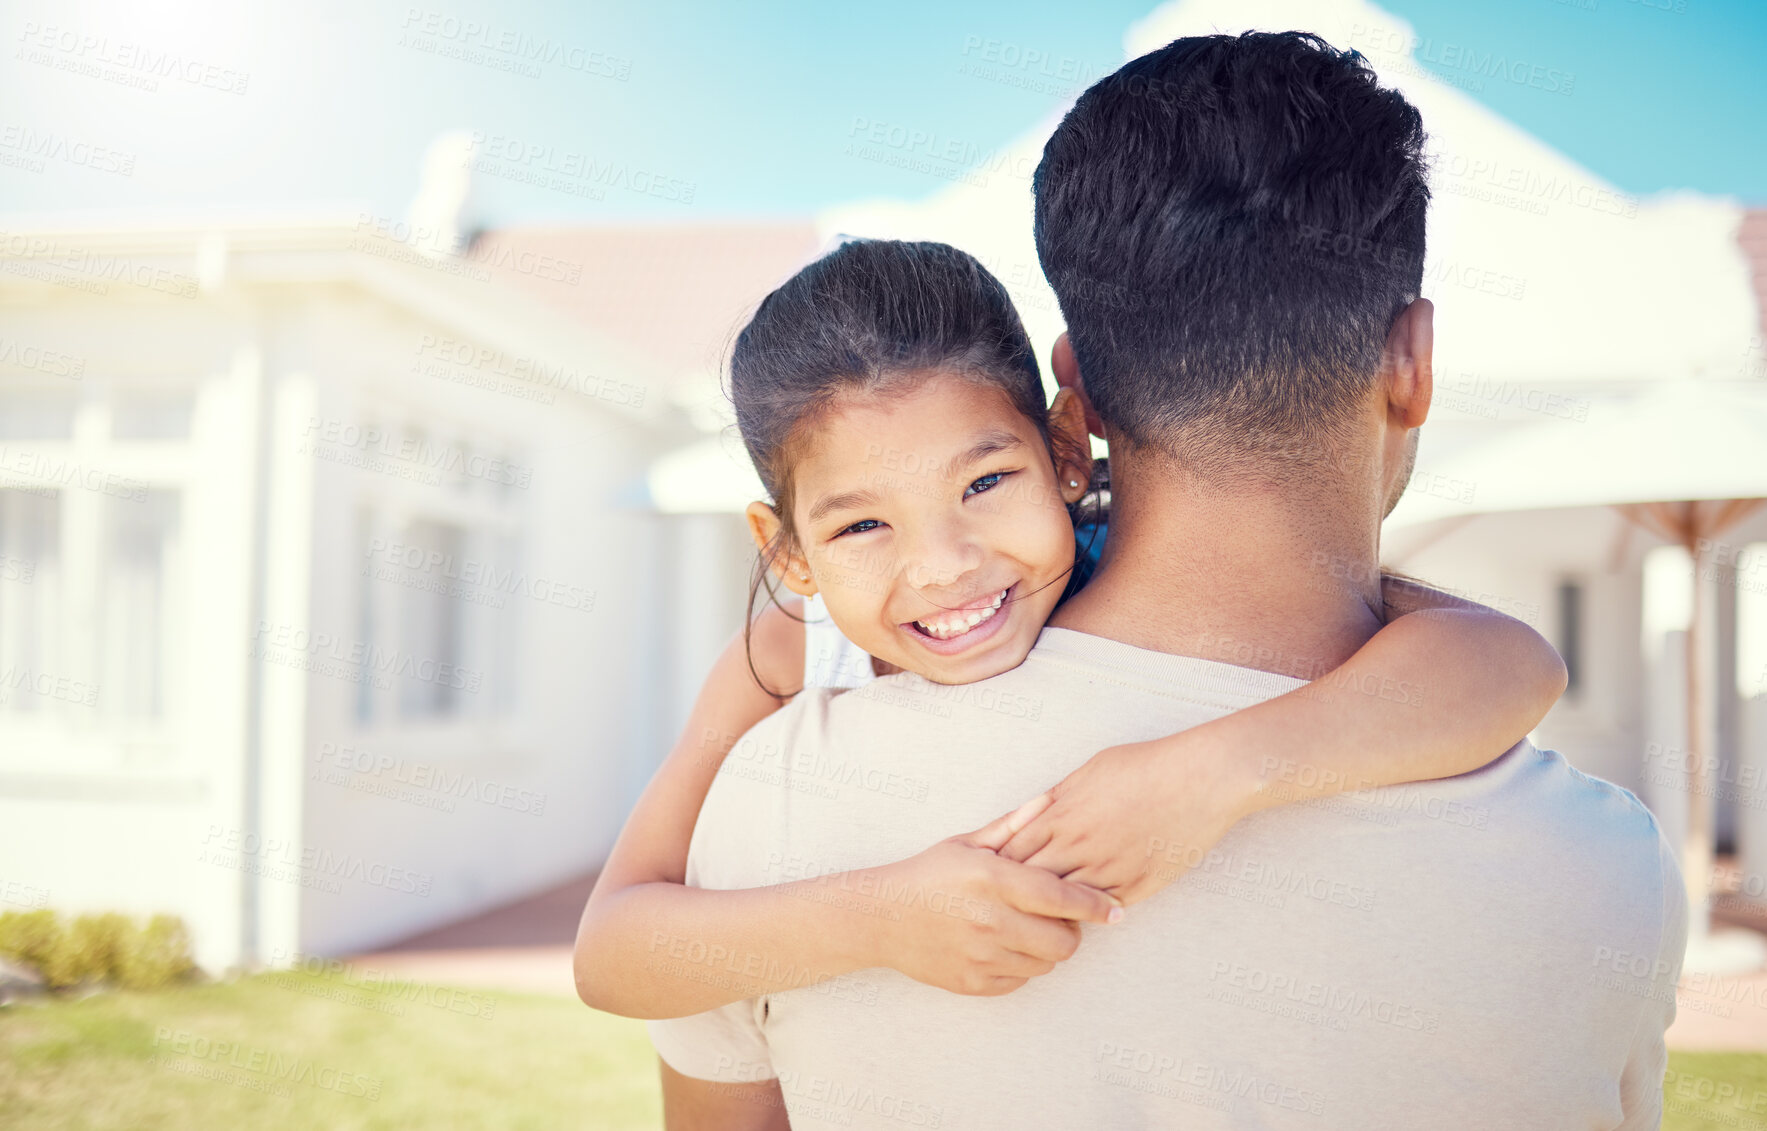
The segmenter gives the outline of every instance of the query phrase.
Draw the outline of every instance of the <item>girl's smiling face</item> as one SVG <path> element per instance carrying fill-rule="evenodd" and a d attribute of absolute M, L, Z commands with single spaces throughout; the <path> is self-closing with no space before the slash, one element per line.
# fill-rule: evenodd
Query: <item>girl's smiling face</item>
<path fill-rule="evenodd" d="M 1062 393 L 1050 410 L 1049 427 L 1058 452 L 1074 451 L 1059 470 L 1040 431 L 997 386 L 937 373 L 918 381 L 907 391 L 848 395 L 816 417 L 793 460 L 791 497 L 795 546 L 774 566 L 787 587 L 805 596 L 818 591 L 841 632 L 873 657 L 942 684 L 970 683 L 1012 669 L 1026 657 L 1065 587 L 1076 556 L 1068 505 L 1084 493 L 1089 475 L 1083 419 L 1071 393 Z M 771 508 L 756 503 L 749 512 L 758 542 L 770 540 L 779 523 Z"/>

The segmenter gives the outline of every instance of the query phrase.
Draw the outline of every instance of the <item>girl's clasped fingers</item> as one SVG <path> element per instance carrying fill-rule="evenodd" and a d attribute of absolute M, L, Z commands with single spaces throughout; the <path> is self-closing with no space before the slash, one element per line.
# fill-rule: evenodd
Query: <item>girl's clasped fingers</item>
<path fill-rule="evenodd" d="M 1032 824 L 1053 802 L 1053 794 L 1046 792 L 1030 800 L 1012 812 L 1004 815 L 963 839 L 974 845 L 995 851 L 1014 859 L 1018 859 L 1005 851 L 1006 846 L 1019 837 L 1026 826 Z"/>
<path fill-rule="evenodd" d="M 1002 929 L 997 942 L 1006 950 L 1036 961 L 1054 963 L 1064 961 L 1074 954 L 1080 942 L 1077 926 L 1071 922 L 1028 916 L 1014 916 Z"/>
<path fill-rule="evenodd" d="M 1054 827 L 1050 822 L 1033 817 L 1014 833 L 998 850 L 1000 856 L 1019 862 L 1026 862 L 1050 843 L 1054 835 Z M 1037 815 L 1041 816 L 1043 810 L 1039 810 Z"/>
<path fill-rule="evenodd" d="M 998 881 L 1006 899 L 1018 910 L 1048 919 L 1109 923 L 1121 920 L 1121 908 L 1112 897 L 1095 888 L 1063 879 L 1049 871 L 1026 864 L 1004 861 Z"/>

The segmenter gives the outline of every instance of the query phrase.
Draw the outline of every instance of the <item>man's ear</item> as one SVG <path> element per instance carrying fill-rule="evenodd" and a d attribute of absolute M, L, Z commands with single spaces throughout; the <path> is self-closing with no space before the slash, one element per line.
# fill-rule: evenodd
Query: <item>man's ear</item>
<path fill-rule="evenodd" d="M 1065 502 L 1073 504 L 1084 496 L 1090 483 L 1092 464 L 1083 403 L 1075 389 L 1065 387 L 1058 390 L 1048 412 L 1048 426 L 1059 491 Z"/>
<path fill-rule="evenodd" d="M 1077 361 L 1068 334 L 1064 331 L 1057 339 L 1052 350 L 1051 365 L 1058 384 L 1063 390 L 1072 390 L 1080 404 L 1086 429 L 1101 439 L 1105 439 L 1104 427 L 1084 388 Z"/>
<path fill-rule="evenodd" d="M 1410 303 L 1399 315 L 1390 328 L 1383 352 L 1381 376 L 1385 389 L 1389 419 L 1403 429 L 1414 429 L 1425 423 L 1433 392 L 1433 305 L 1429 299 L 1419 298 Z"/>
<path fill-rule="evenodd" d="M 805 559 L 800 555 L 783 550 L 775 544 L 781 530 L 781 521 L 776 510 L 768 504 L 758 501 L 749 503 L 745 513 L 755 545 L 768 567 L 791 592 L 804 597 L 812 596 L 818 591 Z"/>

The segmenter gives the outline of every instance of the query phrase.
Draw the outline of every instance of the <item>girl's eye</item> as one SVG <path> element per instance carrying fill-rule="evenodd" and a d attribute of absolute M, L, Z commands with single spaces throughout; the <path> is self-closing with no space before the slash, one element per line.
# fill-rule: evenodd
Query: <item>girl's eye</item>
<path fill-rule="evenodd" d="M 988 474 L 976 480 L 965 490 L 964 498 L 987 491 L 994 487 L 1007 476 L 1008 472 Z"/>
<path fill-rule="evenodd" d="M 880 527 L 881 523 L 876 520 L 867 519 L 851 525 L 839 531 L 835 536 L 837 538 L 852 533 L 864 533 Z"/>

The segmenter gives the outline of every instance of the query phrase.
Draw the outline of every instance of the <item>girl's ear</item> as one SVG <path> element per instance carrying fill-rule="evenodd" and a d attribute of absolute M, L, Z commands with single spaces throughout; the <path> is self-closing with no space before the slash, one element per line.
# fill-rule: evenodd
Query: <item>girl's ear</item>
<path fill-rule="evenodd" d="M 783 551 L 775 543 L 781 528 L 781 522 L 775 508 L 757 500 L 746 507 L 746 515 L 753 539 L 758 551 L 767 565 L 790 591 L 800 596 L 809 597 L 818 591 L 809 571 L 807 561 L 800 555 Z"/>
<path fill-rule="evenodd" d="M 1080 500 L 1089 488 L 1092 469 L 1089 438 L 1084 407 L 1081 399 L 1072 388 L 1062 388 L 1057 393 L 1049 409 L 1048 424 L 1052 449 L 1054 453 L 1060 493 L 1066 503 L 1072 504 Z"/>

